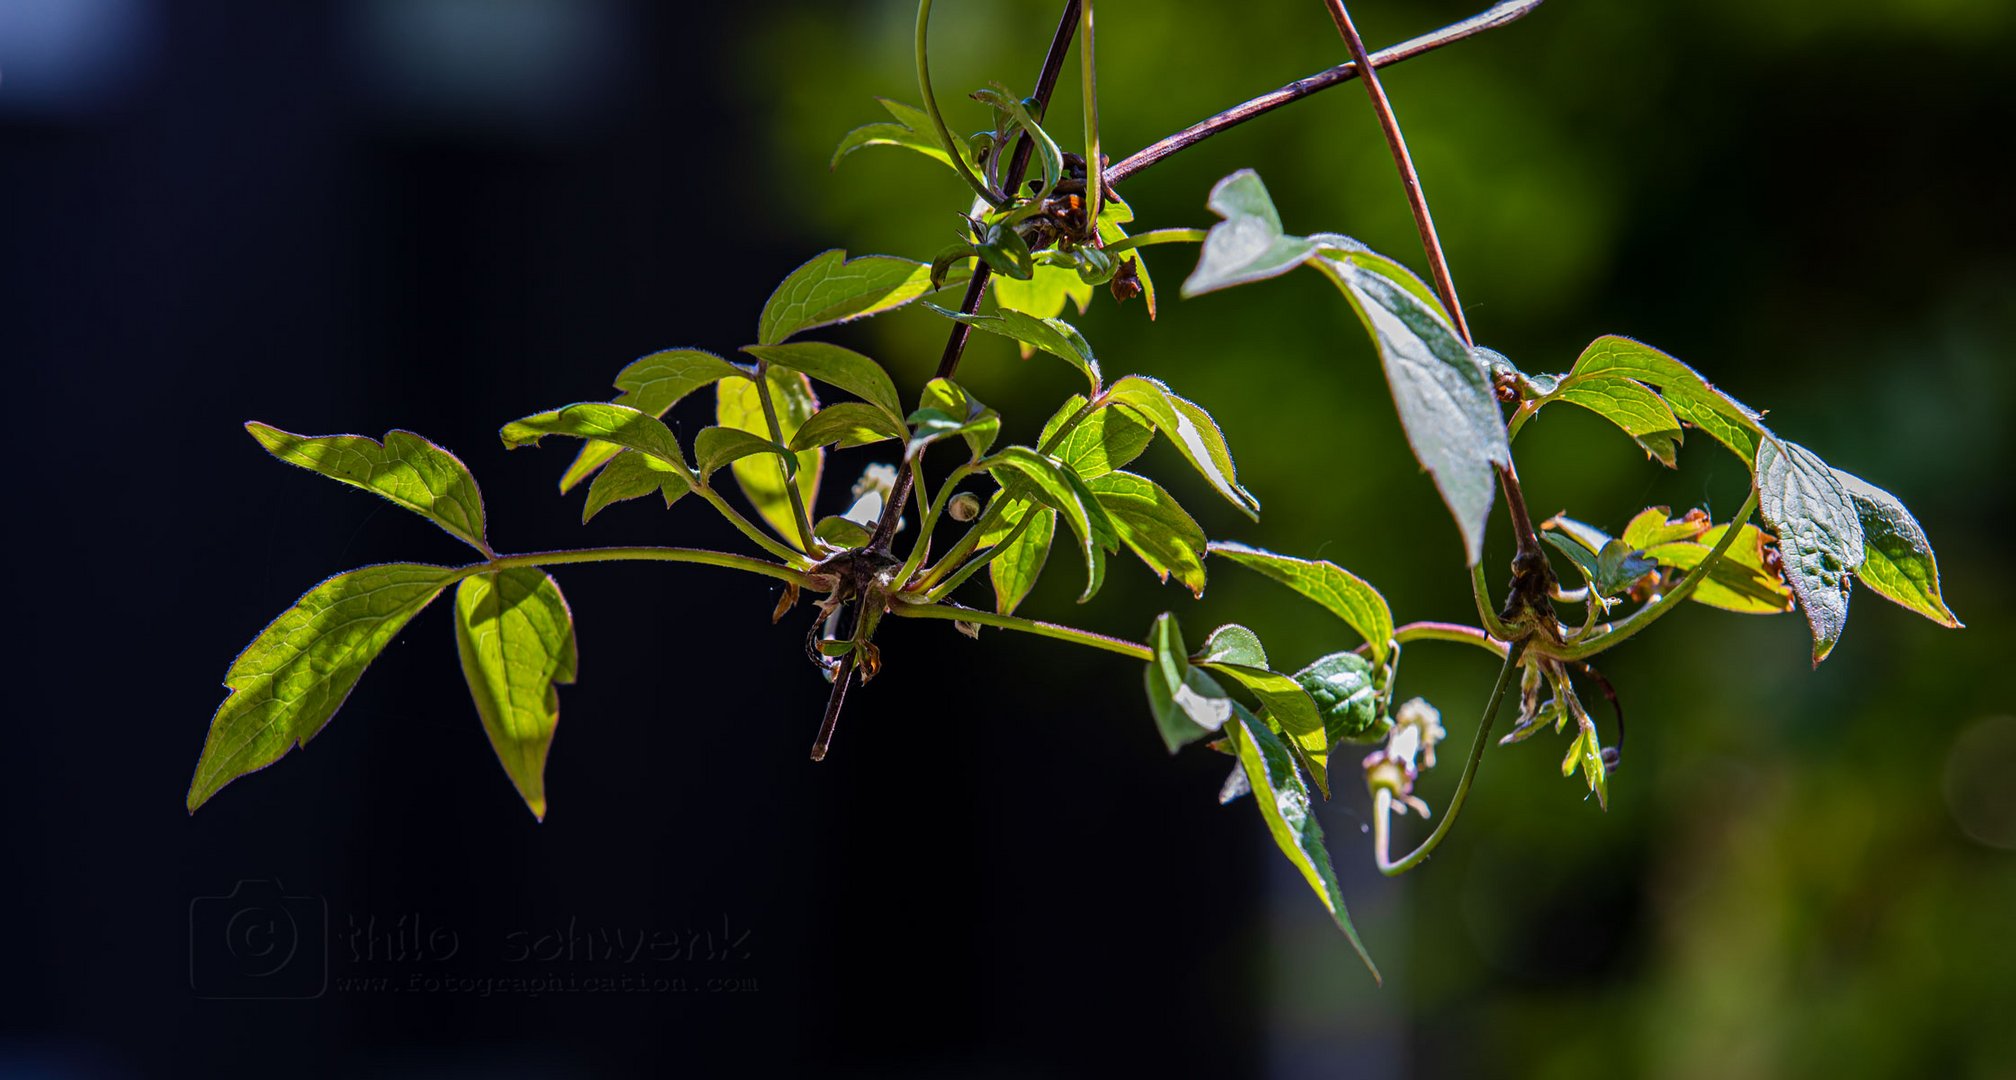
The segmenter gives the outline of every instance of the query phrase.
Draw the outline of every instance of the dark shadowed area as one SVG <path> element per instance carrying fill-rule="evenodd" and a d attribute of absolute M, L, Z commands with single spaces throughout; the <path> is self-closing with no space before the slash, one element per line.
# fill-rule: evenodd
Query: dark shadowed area
<path fill-rule="evenodd" d="M 8 541 L 21 638 L 1 810 L 0 1075 L 1613 1076 L 2016 1076 L 2016 709 L 2003 682 L 2016 632 L 2008 577 L 2016 230 L 2009 183 L 2016 11 L 2004 0 L 1549 3 L 1525 20 L 1388 73 L 1477 336 L 1530 371 L 1563 371 L 1601 333 L 1636 336 L 1688 361 L 1793 438 L 1904 498 L 1936 544 L 1957 633 L 1859 591 L 1840 648 L 1813 672 L 1803 620 L 1687 608 L 1603 660 L 1632 726 L 1607 813 L 1560 773 L 1553 735 L 1489 753 L 1461 825 L 1427 866 L 1394 882 L 1373 870 L 1366 795 L 1347 765 L 1322 816 L 1353 915 L 1388 978 L 1378 990 L 1245 803 L 1217 805 L 1223 757 L 1162 749 L 1134 661 L 1000 631 L 969 641 L 941 622 L 889 625 L 879 679 L 854 693 L 827 761 L 805 758 L 828 688 L 801 650 L 809 607 L 772 626 L 774 582 L 684 565 L 591 565 L 557 572 L 579 627 L 580 683 L 563 689 L 543 824 L 528 815 L 483 736 L 440 604 L 399 635 L 320 737 L 188 816 L 182 800 L 231 656 L 303 591 L 336 571 L 385 561 L 459 562 L 458 544 L 412 514 L 269 458 L 241 429 L 254 418 L 297 433 L 416 431 L 457 452 L 479 478 L 500 551 L 640 543 L 736 547 L 741 539 L 697 502 L 623 504 L 580 526 L 580 496 L 554 493 L 573 446 L 505 451 L 500 424 L 569 401 L 605 399 L 625 362 L 671 345 L 732 352 L 778 278 L 827 247 L 928 259 L 951 240 L 968 192 L 924 159 L 879 147 L 827 168 L 841 135 L 882 116 L 875 95 L 915 102 L 908 3 L 653 4 L 635 0 L 0 0 L 0 335 L 22 472 Z M 1151 373 L 1214 412 L 1265 515 L 1247 523 L 1160 445 L 1142 460 L 1216 536 L 1341 563 L 1380 587 L 1401 619 L 1474 620 L 1457 532 L 1406 448 L 1370 344 L 1333 287 L 1311 273 L 1181 302 L 1194 248 L 1150 250 L 1160 318 L 1102 295 L 1080 323 L 1110 375 Z M 1415 232 L 1363 90 L 1345 84 L 1175 157 L 1123 185 L 1143 227 L 1207 226 L 1210 184 L 1242 166 L 1262 173 L 1291 232 L 1342 231 L 1421 269 Z M 1345 56 L 1320 3 L 1101 5 L 1102 128 L 1115 156 Z M 1731 513 L 1744 498 L 1742 466 L 1696 435 L 1669 472 L 1591 414 L 1552 408 L 1515 444 L 1532 509 L 1617 529 L 1647 505 Z M 1089 606 L 1067 551 L 1024 611 L 1137 640 L 1165 609 L 1192 633 L 1236 619 L 1293 665 L 1355 643 L 1345 627 L 1255 575 L 1216 560 L 1202 601 L 1121 558 Z M 1027 94 L 1057 13 L 1049 2 L 946 3 L 934 21 L 933 74 L 957 131 L 985 123 L 963 92 L 996 80 Z M 961 380 L 1027 442 L 1079 376 L 993 337 L 972 346 Z M 1481 652 L 1412 645 L 1400 693 L 1436 702 L 1460 757 L 1493 676 Z M 881 358 L 909 399 L 936 363 L 947 323 L 921 307 L 817 334 Z M 1474 13 L 1463 2 L 1363 2 L 1353 15 L 1375 49 Z M 828 459 L 822 507 L 890 451 L 867 446 Z M 1050 126 L 1075 146 L 1079 96 L 1067 70 Z M 667 417 L 683 439 L 714 420 L 698 400 Z M 1500 515 L 1486 554 L 1495 586 L 1512 547 Z M 1455 771 L 1446 765 L 1421 790 L 1440 812 Z"/>

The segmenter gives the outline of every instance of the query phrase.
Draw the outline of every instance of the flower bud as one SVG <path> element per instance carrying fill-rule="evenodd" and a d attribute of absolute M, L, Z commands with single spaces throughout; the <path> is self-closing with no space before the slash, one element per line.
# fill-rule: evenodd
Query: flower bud
<path fill-rule="evenodd" d="M 977 495 L 968 492 L 958 494 L 949 501 L 948 512 L 953 521 L 963 523 L 973 521 L 980 512 L 981 504 Z"/>

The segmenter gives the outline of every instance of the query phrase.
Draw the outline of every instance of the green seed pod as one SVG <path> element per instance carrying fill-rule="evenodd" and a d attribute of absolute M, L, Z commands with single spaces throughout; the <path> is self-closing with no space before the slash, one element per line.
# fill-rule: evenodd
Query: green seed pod
<path fill-rule="evenodd" d="M 978 496 L 969 492 L 957 494 L 951 499 L 948 508 L 949 515 L 954 521 L 963 523 L 972 521 L 978 516 L 981 506 Z"/>

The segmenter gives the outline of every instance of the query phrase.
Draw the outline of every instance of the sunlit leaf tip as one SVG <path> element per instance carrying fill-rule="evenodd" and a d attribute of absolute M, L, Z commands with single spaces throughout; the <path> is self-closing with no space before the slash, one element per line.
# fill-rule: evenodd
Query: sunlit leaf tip
<path fill-rule="evenodd" d="M 274 457 L 380 496 L 422 516 L 488 556 L 484 506 L 478 483 L 460 459 L 445 449 L 412 432 L 394 429 L 381 441 L 358 435 L 301 436 L 254 420 L 244 427 Z"/>
<path fill-rule="evenodd" d="M 363 672 L 406 623 L 429 603 L 459 572 L 453 568 L 421 564 L 381 564 L 338 574 L 315 586 L 266 626 L 233 662 L 224 679 L 229 693 L 214 715 L 185 803 L 193 812 L 232 780 L 269 765 L 315 736 L 341 706 Z"/>
<path fill-rule="evenodd" d="M 556 684 L 573 683 L 578 665 L 572 614 L 554 578 L 538 568 L 518 568 L 469 576 L 458 586 L 455 604 L 455 634 L 463 672 L 487 736 L 508 776 L 534 815 L 542 821 L 548 809 L 543 776 L 560 709 Z"/>

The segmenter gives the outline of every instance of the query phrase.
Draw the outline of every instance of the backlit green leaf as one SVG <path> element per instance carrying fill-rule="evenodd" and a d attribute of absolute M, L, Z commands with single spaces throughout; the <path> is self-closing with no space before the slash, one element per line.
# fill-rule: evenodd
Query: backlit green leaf
<path fill-rule="evenodd" d="M 839 549 L 853 549 L 866 546 L 873 537 L 869 528 L 853 520 L 840 516 L 829 516 L 818 520 L 813 530 L 816 537 Z"/>
<path fill-rule="evenodd" d="M 1208 674 L 1190 666 L 1179 628 L 1172 614 L 1164 614 L 1156 618 L 1147 641 L 1154 655 L 1147 668 L 1145 679 L 1152 715 L 1171 755 L 1183 746 L 1220 730 L 1232 716 L 1236 704 Z"/>
<path fill-rule="evenodd" d="M 1116 470 L 1084 482 L 1110 517 L 1120 539 L 1165 582 L 1171 575 L 1201 598 L 1207 577 L 1203 563 L 1207 542 L 1204 532 L 1167 491 L 1143 476 Z"/>
<path fill-rule="evenodd" d="M 1241 707 L 1236 721 L 1226 726 L 1256 802 L 1278 847 L 1301 874 L 1353 946 L 1378 983 L 1380 975 L 1353 926 L 1326 850 L 1323 833 L 1306 789 L 1286 748 L 1266 728 Z"/>
<path fill-rule="evenodd" d="M 703 482 L 722 467 L 753 455 L 766 453 L 776 455 L 787 476 L 796 470 L 796 458 L 787 449 L 760 435 L 737 428 L 715 426 L 703 429 L 694 438 L 695 473 Z"/>
<path fill-rule="evenodd" d="M 1860 582 L 1879 594 L 1948 628 L 1959 628 L 1962 624 L 1942 600 L 1936 559 L 1925 533 L 1899 499 L 1889 493 L 1839 469 L 1832 471 L 1854 503 L 1863 530 L 1865 559 L 1856 573 Z"/>
<path fill-rule="evenodd" d="M 451 453 L 410 431 L 389 431 L 382 443 L 364 436 L 340 435 L 313 437 L 297 435 L 254 421 L 245 428 L 262 446 L 279 459 L 376 494 L 423 516 L 486 555 L 491 554 L 485 535 L 485 514 L 479 486 L 464 464 Z"/>
<path fill-rule="evenodd" d="M 1757 450 L 1756 473 L 1760 512 L 1766 524 L 1778 533 L 1785 576 L 1806 615 L 1814 637 L 1813 661 L 1816 666 L 1831 650 L 1845 629 L 1853 574 L 1864 562 L 1864 535 L 1855 504 L 1827 464 L 1800 445 L 1765 437 Z"/>
<path fill-rule="evenodd" d="M 621 392 L 613 401 L 661 419 L 670 408 L 687 395 L 716 381 L 744 374 L 739 368 L 718 356 L 703 350 L 683 348 L 662 351 L 648 355 L 629 364 L 617 375 L 614 384 Z M 591 441 L 584 445 L 561 478 L 560 491 L 564 494 L 615 456 L 621 447 L 606 443 Z"/>
<path fill-rule="evenodd" d="M 1119 534 L 1112 520 L 1082 479 L 1054 459 L 1026 447 L 1015 446 L 1006 449 L 988 459 L 988 468 L 1006 488 L 1011 475 L 1026 480 L 1034 498 L 1058 512 L 1071 527 L 1086 565 L 1087 585 L 1078 602 L 1085 602 L 1095 595 L 1103 581 L 1104 552 L 1118 549 Z"/>
<path fill-rule="evenodd" d="M 991 280 L 996 304 L 1002 309 L 1022 312 L 1041 319 L 1056 318 L 1064 313 L 1067 300 L 1075 304 L 1081 314 L 1088 309 L 1094 294 L 1094 286 L 1084 283 L 1074 269 L 1053 265 L 1038 265 L 1029 281 L 1021 281 L 1002 275 L 996 275 Z M 1025 343 L 1021 351 L 1025 358 L 1033 353 L 1033 348 Z"/>
<path fill-rule="evenodd" d="M 1129 406 L 1167 437 L 1220 494 L 1253 519 L 1258 520 L 1259 501 L 1238 484 L 1235 469 L 1226 441 L 1216 422 L 1202 408 L 1172 392 L 1156 379 L 1132 374 L 1116 382 L 1103 396 L 1104 401 Z"/>
<path fill-rule="evenodd" d="M 893 421 L 900 425 L 904 414 L 896 388 L 887 373 L 875 360 L 858 352 L 825 342 L 795 342 L 783 345 L 744 347 L 743 351 L 772 365 L 802 372 L 814 380 L 845 390 L 880 409 Z"/>
<path fill-rule="evenodd" d="M 1228 287 L 1279 276 L 1302 264 L 1316 247 L 1309 239 L 1284 234 L 1280 217 L 1263 182 L 1253 170 L 1243 169 L 1220 180 L 1210 194 L 1207 206 L 1226 220 L 1211 228 L 1203 244 L 1197 266 L 1182 287 L 1182 295 L 1187 298 Z"/>
<path fill-rule="evenodd" d="M 1748 465 L 1756 461 L 1758 437 L 1766 433 L 1757 413 L 1715 388 L 1690 367 L 1667 354 L 1629 338 L 1614 335 L 1598 338 L 1581 353 L 1562 388 L 1597 378 L 1624 378 L 1655 386 L 1678 419 L 1705 431 L 1728 447 Z"/>
<path fill-rule="evenodd" d="M 636 450 L 684 473 L 690 472 L 679 444 L 667 427 L 655 417 L 626 406 L 606 403 L 581 403 L 523 418 L 506 425 L 499 432 L 507 449 L 536 444 L 545 436 L 554 435 L 597 440 Z"/>
<path fill-rule="evenodd" d="M 556 684 L 573 683 L 576 670 L 576 644 L 571 613 L 555 579 L 538 568 L 520 568 L 466 577 L 457 588 L 455 631 L 462 668 L 487 736 L 512 782 L 536 817 L 543 820 L 546 812 L 544 769 L 560 710 Z"/>
<path fill-rule="evenodd" d="M 1058 357 L 1069 363 L 1088 379 L 1091 394 L 1097 395 L 1101 385 L 1100 371 L 1089 345 L 1076 328 L 1056 318 L 1041 318 L 1011 309 L 1003 309 L 991 314 L 967 314 L 927 303 L 930 309 L 950 319 L 1021 343 L 1035 349 Z"/>
<path fill-rule="evenodd" d="M 1625 378 L 1594 377 L 1569 381 L 1557 391 L 1556 398 L 1585 408 L 1608 420 L 1633 437 L 1648 454 L 1669 468 L 1676 467 L 1677 449 L 1682 439 L 1679 423 L 1672 410 L 1660 396 L 1641 383 Z"/>
<path fill-rule="evenodd" d="M 1299 559 L 1232 542 L 1216 542 L 1209 545 L 1209 553 L 1241 564 L 1277 580 L 1340 618 L 1366 641 L 1377 663 L 1384 664 L 1393 634 L 1393 620 L 1389 606 L 1380 593 L 1363 580 L 1328 561 Z"/>
<path fill-rule="evenodd" d="M 1043 569 L 1053 542 L 1056 524 L 1056 511 L 1016 499 L 1003 513 L 998 524 L 980 539 L 984 545 L 1002 545 L 1002 551 L 987 565 L 996 599 L 996 611 L 1011 615 L 1033 588 Z M 1032 515 L 1028 526 L 1016 534 L 1015 527 Z"/>
<path fill-rule="evenodd" d="M 1398 264 L 1368 252 L 1336 254 L 1325 250 L 1311 261 L 1339 286 L 1359 316 L 1377 347 L 1405 434 L 1417 460 L 1429 472 L 1458 525 L 1471 566 L 1480 560 L 1484 531 L 1496 490 L 1496 469 L 1511 462 L 1506 432 L 1488 369 L 1458 335 L 1439 305 L 1422 296 L 1419 281 Z"/>
<path fill-rule="evenodd" d="M 1262 666 L 1214 662 L 1202 665 L 1243 685 L 1265 709 L 1266 719 L 1276 726 L 1289 741 L 1289 746 L 1326 800 L 1330 794 L 1327 770 L 1331 743 L 1317 706 L 1308 693 L 1291 677 L 1271 671 Z"/>
<path fill-rule="evenodd" d="M 975 461 L 985 454 L 999 435 L 1000 419 L 996 412 L 969 395 L 962 387 L 948 379 L 933 378 L 920 393 L 919 408 L 906 419 L 913 429 L 909 445 L 912 453 L 933 442 L 957 434 L 966 441 Z"/>
<path fill-rule="evenodd" d="M 931 291 L 928 265 L 910 260 L 873 254 L 848 260 L 843 250 L 833 249 L 819 254 L 789 274 L 766 302 L 759 319 L 758 344 L 776 345 L 805 330 L 844 322 L 897 308 Z"/>
<path fill-rule="evenodd" d="M 803 424 L 790 441 L 792 451 L 803 451 L 817 446 L 832 445 L 845 448 L 891 439 L 904 439 L 908 433 L 907 429 L 878 408 L 862 402 L 841 402 L 823 407 Z"/>
<path fill-rule="evenodd" d="M 1092 411 L 1051 449 L 1052 454 L 1088 482 L 1129 464 L 1141 454 L 1153 438 L 1154 428 L 1140 420 L 1140 414 L 1130 409 L 1105 407 Z M 1073 395 L 1046 424 L 1039 439 L 1039 447 L 1050 447 L 1056 432 L 1087 403 L 1084 395 Z"/>
<path fill-rule="evenodd" d="M 776 534 L 794 545 L 800 542 L 781 456 L 745 457 L 732 463 L 733 474 L 746 498 Z M 766 375 L 784 442 L 790 443 L 803 424 L 818 410 L 818 401 L 805 375 L 794 371 L 772 368 Z M 716 418 L 719 426 L 743 430 L 767 439 L 769 431 L 756 383 L 748 377 L 721 381 L 717 388 Z M 796 480 L 801 498 L 809 513 L 814 509 L 825 451 L 814 447 L 796 453 Z"/>
<path fill-rule="evenodd" d="M 1767 557 L 1767 537 L 1754 525 L 1745 523 L 1741 532 L 1688 599 L 1724 610 L 1746 614 L 1777 614 L 1793 610 L 1794 598 L 1783 577 Z M 1644 555 L 1660 565 L 1684 572 L 1698 566 L 1719 542 L 1727 526 L 1715 526 L 1702 531 L 1698 541 L 1675 541 L 1646 548 Z"/>
<path fill-rule="evenodd" d="M 345 700 L 363 672 L 412 616 L 420 612 L 459 572 L 451 568 L 416 564 L 384 564 L 339 574 L 312 588 L 262 631 L 232 664 L 224 680 L 230 693 L 214 715 L 187 799 L 191 813 L 232 780 L 270 764 L 316 735 Z"/>
<path fill-rule="evenodd" d="M 692 489 L 686 475 L 655 459 L 633 450 L 618 448 L 622 451 L 598 473 L 590 486 L 584 506 L 582 520 L 584 524 L 604 508 L 616 502 L 661 493 L 668 508 Z"/>

